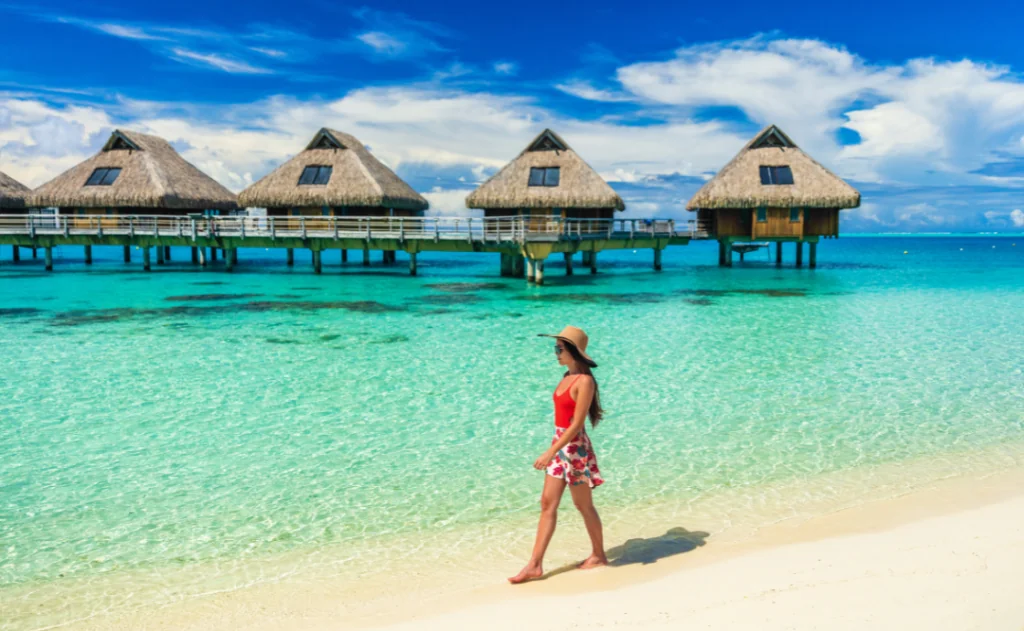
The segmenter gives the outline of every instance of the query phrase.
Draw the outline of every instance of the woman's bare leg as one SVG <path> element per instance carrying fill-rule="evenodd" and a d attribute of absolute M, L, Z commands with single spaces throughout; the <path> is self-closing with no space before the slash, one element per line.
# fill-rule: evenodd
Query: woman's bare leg
<path fill-rule="evenodd" d="M 605 553 L 603 542 L 603 530 L 600 518 L 592 500 L 592 488 L 586 483 L 570 486 L 570 491 L 575 505 L 583 517 L 592 545 L 592 554 L 576 567 L 582 569 L 588 569 L 608 563 Z"/>
<path fill-rule="evenodd" d="M 546 550 L 555 530 L 557 518 L 557 511 L 565 486 L 565 481 L 546 474 L 541 497 L 541 511 L 534 548 L 529 562 L 517 575 L 508 579 L 511 583 L 515 584 L 538 578 L 543 575 L 542 563 Z"/>

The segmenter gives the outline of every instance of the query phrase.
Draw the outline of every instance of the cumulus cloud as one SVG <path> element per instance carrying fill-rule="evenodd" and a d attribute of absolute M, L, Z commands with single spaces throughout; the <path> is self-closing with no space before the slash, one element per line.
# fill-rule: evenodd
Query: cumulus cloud
<path fill-rule="evenodd" d="M 1010 218 L 1014 226 L 1017 227 L 1024 228 L 1024 212 L 1020 209 L 1014 209 L 1010 214 Z"/>
<path fill-rule="evenodd" d="M 631 100 L 630 96 L 620 93 L 594 87 L 590 82 L 576 79 L 555 85 L 555 88 L 568 94 L 587 100 L 603 102 L 622 102 Z"/>

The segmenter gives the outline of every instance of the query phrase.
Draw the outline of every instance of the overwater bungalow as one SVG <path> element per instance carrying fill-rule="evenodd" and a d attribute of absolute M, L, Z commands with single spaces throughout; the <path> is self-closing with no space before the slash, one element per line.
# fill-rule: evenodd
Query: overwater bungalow
<path fill-rule="evenodd" d="M 0 170 L 0 214 L 4 213 L 11 214 L 21 214 L 25 212 L 26 202 L 26 198 L 31 192 L 29 188 L 4 173 Z"/>
<path fill-rule="evenodd" d="M 483 209 L 486 217 L 517 215 L 531 215 L 531 225 L 535 228 L 550 218 L 612 219 L 615 211 L 625 210 L 624 201 L 601 176 L 589 165 L 557 134 L 546 128 L 514 159 L 481 185 L 465 199 L 468 208 Z M 595 223 L 594 231 L 604 230 Z"/>
<path fill-rule="evenodd" d="M 858 191 L 805 153 L 778 127 L 770 125 L 761 131 L 713 178 L 704 184 L 687 204 L 687 209 L 697 213 L 698 224 L 708 232 L 709 237 L 719 241 L 719 265 L 732 265 L 732 247 L 734 243 L 771 242 L 776 243 L 776 263 L 781 264 L 783 242 L 796 243 L 796 266 L 803 265 L 803 243 L 809 243 L 810 267 L 816 266 L 816 249 L 819 239 L 839 236 L 839 210 L 860 206 L 860 195 Z"/>
<path fill-rule="evenodd" d="M 236 195 L 180 156 L 167 141 L 156 136 L 125 130 L 115 130 L 99 152 L 36 189 L 28 198 L 27 205 L 37 208 L 57 207 L 61 215 L 91 216 L 96 215 L 184 215 L 192 213 L 216 214 L 237 208 Z"/>
<path fill-rule="evenodd" d="M 323 127 L 300 153 L 240 193 L 239 202 L 242 207 L 266 208 L 268 216 L 356 216 L 367 217 L 402 216 L 421 216 L 429 206 L 427 201 L 379 160 L 354 136 Z"/>

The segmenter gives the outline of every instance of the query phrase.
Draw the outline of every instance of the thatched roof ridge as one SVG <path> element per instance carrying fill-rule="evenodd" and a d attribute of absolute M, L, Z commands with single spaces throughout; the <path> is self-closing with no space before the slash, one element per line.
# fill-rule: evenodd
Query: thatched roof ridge
<path fill-rule="evenodd" d="M 214 209 L 229 210 L 237 207 L 235 195 L 216 181 L 180 156 L 166 140 L 155 136 L 127 130 L 115 130 L 101 151 L 39 187 L 29 196 L 28 204 L 33 207 L 72 207 L 101 208 L 131 207 L 194 210 Z M 120 168 L 121 172 L 112 184 L 107 186 L 85 186 L 96 168 Z"/>
<path fill-rule="evenodd" d="M 860 193 L 847 183 L 801 150 L 784 132 L 774 125 L 769 125 L 763 129 L 713 178 L 705 183 L 690 200 L 687 205 L 688 210 L 723 208 L 754 208 L 763 206 L 792 207 L 854 208 L 860 205 Z M 793 185 L 762 185 L 760 178 L 759 166 L 790 166 L 792 173 Z"/>
<path fill-rule="evenodd" d="M 550 129 L 545 129 L 513 160 L 481 185 L 466 198 L 466 207 L 484 209 L 562 208 L 611 208 L 624 211 L 624 202 L 614 189 L 559 136 Z M 531 167 L 559 167 L 560 177 L 558 186 L 528 186 Z"/>
<path fill-rule="evenodd" d="M 19 209 L 25 207 L 25 197 L 31 192 L 29 188 L 0 171 L 0 208 L 9 209 Z"/>
<path fill-rule="evenodd" d="M 428 202 L 390 169 L 373 156 L 360 141 L 348 134 L 327 128 L 321 128 L 303 151 L 240 193 L 239 202 L 242 207 L 378 207 L 413 210 L 426 210 L 429 206 Z M 306 166 L 331 166 L 332 170 L 329 181 L 323 185 L 298 185 L 299 180 Z"/>

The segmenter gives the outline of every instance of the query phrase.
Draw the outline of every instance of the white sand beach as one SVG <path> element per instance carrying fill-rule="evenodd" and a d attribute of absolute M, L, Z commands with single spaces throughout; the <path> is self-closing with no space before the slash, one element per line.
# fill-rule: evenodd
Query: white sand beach
<path fill-rule="evenodd" d="M 1017 473 L 983 482 L 941 484 L 930 490 L 817 519 L 794 528 L 782 525 L 755 542 L 719 552 L 708 546 L 666 561 L 673 569 L 649 581 L 644 577 L 662 571 L 653 565 L 568 573 L 521 588 L 507 588 L 505 599 L 435 615 L 429 615 L 386 627 L 392 631 L 476 628 L 501 629 L 794 629 L 843 629 L 1024 630 L 1024 493 L 1019 495 L 1021 476 Z"/>

